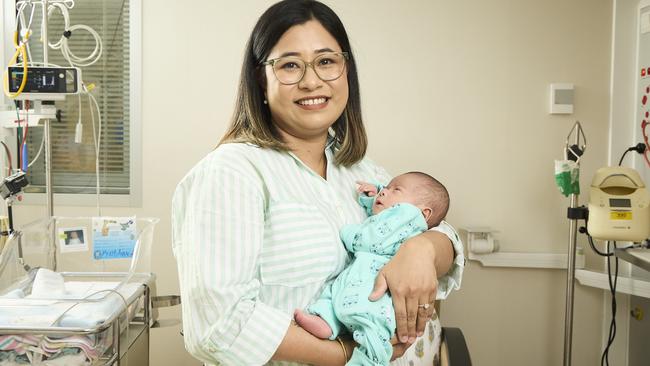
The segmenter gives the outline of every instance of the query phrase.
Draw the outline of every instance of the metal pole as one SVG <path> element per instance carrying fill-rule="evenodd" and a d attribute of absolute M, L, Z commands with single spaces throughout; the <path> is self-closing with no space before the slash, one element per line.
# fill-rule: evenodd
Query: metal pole
<path fill-rule="evenodd" d="M 563 366 L 571 366 L 572 344 L 573 310 L 574 306 L 574 297 L 575 259 L 577 235 L 577 219 L 570 220 L 570 227 L 567 272 L 566 295 L 565 324 L 564 353 L 564 359 Z M 578 198 L 578 194 L 572 194 L 570 208 L 577 208 Z"/>
<path fill-rule="evenodd" d="M 50 122 L 47 118 L 44 122 L 45 156 L 46 183 L 47 205 L 47 213 L 48 217 L 53 217 L 53 196 L 52 177 L 51 172 L 52 168 L 51 161 L 51 135 Z M 47 15 L 48 11 L 48 0 L 43 0 L 42 17 L 42 31 L 41 29 L 43 40 L 43 61 L 45 66 L 48 66 L 48 19 Z M 54 240 L 54 233 L 53 238 Z"/>
<path fill-rule="evenodd" d="M 45 158 L 46 184 L 47 206 L 47 213 L 49 217 L 53 217 L 53 198 L 52 181 L 52 177 L 51 170 L 52 172 L 51 153 L 51 145 L 50 120 L 45 118 L 44 123 L 44 132 Z"/>
<path fill-rule="evenodd" d="M 571 217 L 570 222 L 567 271 L 566 292 L 565 325 L 564 354 L 563 366 L 571 366 L 572 346 L 572 337 L 573 319 L 574 297 L 575 271 L 575 262 L 577 235 L 577 218 Z M 577 120 L 572 130 L 576 132 L 575 141 L 575 145 L 569 146 L 569 139 L 571 132 L 567 138 L 567 159 L 570 154 L 574 155 L 578 170 L 580 158 L 586 148 L 586 138 L 579 122 Z M 578 202 L 579 194 L 573 193 L 570 198 L 570 208 L 574 209 L 578 207 Z M 580 138 L 581 134 L 584 140 L 584 144 L 580 150 Z"/>

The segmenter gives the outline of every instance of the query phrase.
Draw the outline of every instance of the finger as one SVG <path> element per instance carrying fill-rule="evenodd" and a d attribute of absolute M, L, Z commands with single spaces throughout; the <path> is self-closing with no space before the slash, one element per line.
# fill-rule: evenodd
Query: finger
<path fill-rule="evenodd" d="M 398 339 L 396 335 L 394 335 L 390 340 L 390 344 L 393 345 L 400 343 L 401 343 Z"/>
<path fill-rule="evenodd" d="M 418 304 L 429 304 L 428 310 L 423 307 L 418 307 L 417 315 L 416 328 L 416 333 L 418 337 L 422 336 L 427 323 L 432 315 L 433 307 L 433 303 L 425 298 L 421 298 Z"/>
<path fill-rule="evenodd" d="M 393 306 L 395 311 L 396 329 L 396 333 L 398 338 L 401 343 L 406 343 L 408 340 L 407 315 L 406 310 L 406 304 L 404 298 L 393 295 Z"/>
<path fill-rule="evenodd" d="M 410 345 L 405 343 L 399 343 L 395 345 L 393 345 L 393 353 L 391 358 L 391 362 L 392 361 L 402 356 L 406 351 Z"/>
<path fill-rule="evenodd" d="M 374 286 L 372 291 L 368 298 L 371 301 L 376 301 L 382 297 L 386 292 L 388 288 L 388 286 L 385 278 L 383 272 L 380 272 L 377 276 L 375 280 Z"/>
<path fill-rule="evenodd" d="M 406 298 L 407 324 L 407 332 L 408 330 L 409 343 L 414 342 L 416 337 L 416 324 L 418 313 L 418 302 L 417 298 Z"/>

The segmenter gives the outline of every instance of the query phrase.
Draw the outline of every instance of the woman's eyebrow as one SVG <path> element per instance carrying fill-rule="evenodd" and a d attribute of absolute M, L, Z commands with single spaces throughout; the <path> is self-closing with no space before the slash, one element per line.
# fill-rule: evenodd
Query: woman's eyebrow
<path fill-rule="evenodd" d="M 330 48 L 322 48 L 314 51 L 316 52 L 314 53 L 321 53 L 332 52 L 336 52 Z"/>
<path fill-rule="evenodd" d="M 293 51 L 286 51 L 288 52 L 284 52 L 278 57 L 297 56 L 301 56 L 303 55 L 299 52 Z M 323 48 L 315 50 L 314 53 L 319 54 L 323 53 L 336 52 L 330 48 L 326 47 L 327 48 Z"/>
<path fill-rule="evenodd" d="M 294 51 L 289 51 L 282 53 L 279 57 L 296 56 L 301 56 L 301 53 Z"/>

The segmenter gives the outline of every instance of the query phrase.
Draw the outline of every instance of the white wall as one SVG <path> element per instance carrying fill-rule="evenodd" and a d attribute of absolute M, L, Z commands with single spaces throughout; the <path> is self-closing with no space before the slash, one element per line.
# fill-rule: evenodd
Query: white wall
<path fill-rule="evenodd" d="M 481 225 L 497 229 L 503 250 L 565 253 L 569 229 L 565 214 L 567 203 L 554 186 L 552 160 L 560 158 L 564 140 L 575 119 L 582 121 L 590 145 L 583 161 L 583 188 L 596 168 L 607 162 L 612 3 L 608 1 L 575 0 L 409 1 L 373 0 L 355 1 L 327 0 L 346 24 L 359 64 L 363 108 L 370 139 L 369 155 L 395 173 L 416 169 L 430 172 L 447 184 L 453 199 L 449 219 L 457 228 Z M 175 185 L 191 166 L 215 146 L 231 114 L 244 45 L 257 17 L 272 1 L 227 2 L 200 0 L 188 2 L 143 1 L 143 148 L 144 192 L 142 209 L 107 208 L 104 214 L 134 214 L 161 217 L 157 230 L 153 262 L 160 294 L 178 293 L 176 269 L 170 246 L 170 201 Z M 561 363 L 562 353 L 565 274 L 559 270 L 493 269 L 469 263 L 462 290 L 443 303 L 443 323 L 464 329 L 476 365 L 548 365 Z M 603 292 L 576 286 L 574 365 L 594 365 L 599 361 Z M 152 365 L 192 365 L 176 327 L 152 330 Z M 547 115 L 549 82 L 571 82 L 576 85 L 575 113 L 572 117 Z M 19 207 L 16 217 L 18 225 L 45 214 L 42 207 Z M 94 214 L 92 209 L 56 206 L 57 215 Z M 161 316 L 180 317 L 179 308 L 163 311 Z"/>

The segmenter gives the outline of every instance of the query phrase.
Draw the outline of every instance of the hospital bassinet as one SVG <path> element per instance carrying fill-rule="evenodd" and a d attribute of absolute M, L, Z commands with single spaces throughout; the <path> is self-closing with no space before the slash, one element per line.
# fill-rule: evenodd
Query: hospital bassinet
<path fill-rule="evenodd" d="M 35 222 L 12 234 L 0 247 L 0 365 L 148 365 L 149 329 L 153 321 L 150 297 L 155 283 L 155 277 L 150 271 L 150 254 L 154 227 L 159 219 L 139 218 L 135 221 L 133 256 L 122 259 L 97 259 L 91 232 L 93 217 L 52 217 Z M 61 247 L 67 243 L 60 234 L 67 229 L 85 233 L 82 243 L 88 250 L 69 252 Z M 47 287 L 48 276 L 58 286 L 49 291 Z"/>

